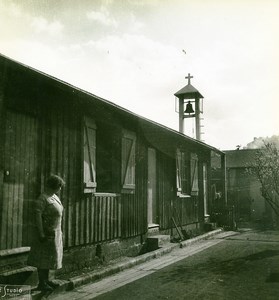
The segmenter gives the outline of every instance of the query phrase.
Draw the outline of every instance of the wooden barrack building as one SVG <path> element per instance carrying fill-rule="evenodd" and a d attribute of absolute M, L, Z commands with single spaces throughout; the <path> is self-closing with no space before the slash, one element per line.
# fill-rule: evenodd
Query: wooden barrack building
<path fill-rule="evenodd" d="M 212 202 L 211 183 L 211 152 L 217 153 L 224 162 L 224 153 L 213 147 L 159 124 L 139 116 L 115 104 L 1 55 L 0 60 L 0 240 L 0 250 L 9 253 L 14 249 L 26 249 L 30 244 L 31 229 L 34 216 L 32 209 L 34 201 L 42 190 L 46 177 L 51 173 L 61 175 L 67 183 L 60 196 L 65 209 L 63 223 L 64 243 L 65 251 L 115 242 L 126 242 L 130 239 L 142 243 L 151 230 L 175 235 L 175 230 L 172 217 L 185 229 L 202 229 L 204 223 L 210 214 L 210 206 Z M 226 184 L 223 177 L 223 189 Z M 224 163 L 222 167 L 225 173 Z"/>

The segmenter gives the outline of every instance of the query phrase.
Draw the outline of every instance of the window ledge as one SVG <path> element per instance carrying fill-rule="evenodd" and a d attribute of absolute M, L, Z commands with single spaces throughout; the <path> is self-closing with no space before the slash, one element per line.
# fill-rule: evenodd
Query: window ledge
<path fill-rule="evenodd" d="M 123 184 L 122 189 L 133 190 L 134 190 L 136 186 L 132 184 L 130 185 L 124 185 Z"/>
<path fill-rule="evenodd" d="M 109 196 L 113 197 L 116 197 L 121 195 L 117 193 L 102 192 L 96 192 L 94 193 L 93 194 L 93 195 L 98 197 L 99 196 L 106 196 L 111 197 Z"/>
<path fill-rule="evenodd" d="M 177 193 L 177 196 L 180 198 L 191 198 L 191 195 L 179 193 Z"/>
<path fill-rule="evenodd" d="M 151 223 L 149 224 L 148 225 L 148 229 L 157 228 L 159 227 L 159 224 Z"/>
<path fill-rule="evenodd" d="M 134 194 L 135 193 L 135 189 L 133 188 L 123 188 L 121 191 L 121 193 L 126 194 Z"/>
<path fill-rule="evenodd" d="M 0 250 L 0 258 L 3 257 L 9 256 L 22 254 L 29 253 L 30 249 L 30 247 L 18 247 L 20 248 L 16 248 Z"/>
<path fill-rule="evenodd" d="M 148 234 L 155 235 L 153 234 L 159 233 L 159 224 L 150 223 L 149 225 L 148 223 Z"/>

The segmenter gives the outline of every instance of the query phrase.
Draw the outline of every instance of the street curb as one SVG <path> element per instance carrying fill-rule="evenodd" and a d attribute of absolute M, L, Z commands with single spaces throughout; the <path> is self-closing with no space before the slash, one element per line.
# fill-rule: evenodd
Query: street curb
<path fill-rule="evenodd" d="M 82 285 L 86 284 L 91 282 L 114 274 L 130 268 L 134 266 L 151 260 L 162 256 L 169 253 L 176 248 L 182 248 L 195 243 L 201 240 L 207 239 L 212 237 L 217 234 L 223 232 L 223 229 L 217 229 L 201 235 L 191 239 L 183 241 L 179 243 L 173 244 L 145 254 L 132 258 L 128 261 L 117 264 L 107 268 L 108 269 L 95 271 L 85 274 L 81 275 L 71 278 L 66 282 L 63 283 L 63 287 L 60 287 L 64 290 L 71 290 Z"/>
<path fill-rule="evenodd" d="M 180 247 L 182 248 L 197 242 L 201 240 L 207 239 L 212 237 L 217 234 L 223 232 L 223 229 L 217 229 L 212 231 L 211 231 L 207 233 L 196 237 L 191 239 L 180 242 Z"/>

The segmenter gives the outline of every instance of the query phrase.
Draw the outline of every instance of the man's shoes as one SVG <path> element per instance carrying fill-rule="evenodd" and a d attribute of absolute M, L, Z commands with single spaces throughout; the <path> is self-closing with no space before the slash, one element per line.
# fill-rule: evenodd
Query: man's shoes
<path fill-rule="evenodd" d="M 47 281 L 47 286 L 48 284 L 51 288 L 55 289 L 60 286 L 59 284 L 52 281 Z"/>
<path fill-rule="evenodd" d="M 45 292 L 49 292 L 53 291 L 53 289 L 50 285 L 45 282 L 42 282 L 41 284 L 40 282 L 37 288 L 39 290 Z"/>

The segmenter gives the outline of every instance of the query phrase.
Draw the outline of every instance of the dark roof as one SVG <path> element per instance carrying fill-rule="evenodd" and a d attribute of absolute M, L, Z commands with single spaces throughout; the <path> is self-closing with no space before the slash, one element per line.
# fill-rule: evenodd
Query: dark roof
<path fill-rule="evenodd" d="M 156 126 L 159 130 L 159 127 L 163 132 L 167 132 L 175 135 L 181 139 L 182 138 L 191 142 L 192 143 L 200 145 L 203 147 L 211 150 L 218 153 L 223 154 L 223 152 L 216 148 L 198 140 L 194 139 L 179 132 L 156 122 L 143 117 L 132 112 L 110 101 L 97 96 L 91 93 L 74 86 L 64 81 L 47 74 L 41 71 L 37 70 L 33 68 L 10 58 L 0 53 L 0 58 L 7 60 L 16 64 L 24 68 L 41 75 L 42 76 L 51 80 L 57 84 L 64 86 L 62 87 L 67 87 L 73 90 L 86 96 L 106 104 L 125 114 L 127 114 L 134 118 L 138 119 L 148 124 Z"/>
<path fill-rule="evenodd" d="M 179 98 L 179 97 L 183 96 L 184 99 L 191 99 L 200 98 L 204 98 L 197 89 L 190 84 L 187 85 L 174 94 L 175 96 Z"/>
<path fill-rule="evenodd" d="M 256 154 L 259 149 L 244 149 L 242 150 L 227 150 L 223 152 L 225 152 L 226 160 L 226 167 L 229 168 L 243 168 L 252 166 L 253 161 L 254 162 Z"/>

